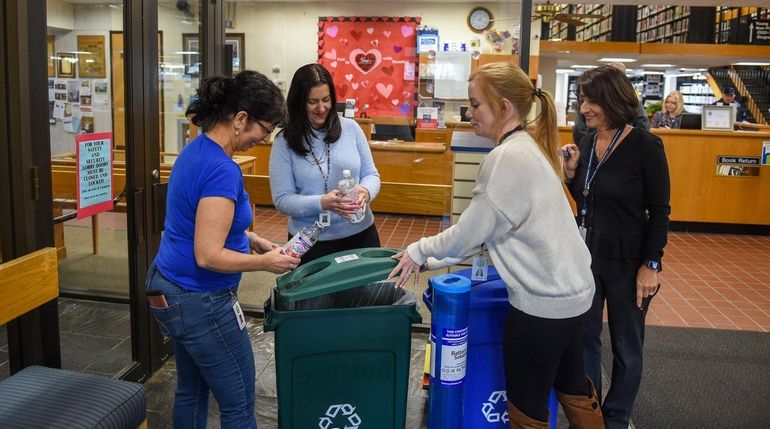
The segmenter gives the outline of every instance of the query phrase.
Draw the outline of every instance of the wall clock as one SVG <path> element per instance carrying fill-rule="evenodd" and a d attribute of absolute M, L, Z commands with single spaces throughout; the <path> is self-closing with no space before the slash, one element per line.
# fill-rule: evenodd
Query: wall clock
<path fill-rule="evenodd" d="M 481 33 L 488 29 L 492 26 L 493 15 L 487 8 L 481 7 L 474 7 L 469 13 L 467 19 L 467 23 L 469 28 L 473 31 L 477 33 Z"/>

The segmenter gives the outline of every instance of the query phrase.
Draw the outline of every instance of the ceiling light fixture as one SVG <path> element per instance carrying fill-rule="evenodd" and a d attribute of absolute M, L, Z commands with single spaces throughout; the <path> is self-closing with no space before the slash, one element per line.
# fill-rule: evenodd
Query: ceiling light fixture
<path fill-rule="evenodd" d="M 601 62 L 617 62 L 621 63 L 634 62 L 636 61 L 636 59 L 626 58 L 614 58 L 608 57 L 606 58 L 602 58 L 598 60 Z"/>
<path fill-rule="evenodd" d="M 672 68 L 676 67 L 675 65 L 671 64 L 642 64 L 641 67 L 660 68 Z"/>

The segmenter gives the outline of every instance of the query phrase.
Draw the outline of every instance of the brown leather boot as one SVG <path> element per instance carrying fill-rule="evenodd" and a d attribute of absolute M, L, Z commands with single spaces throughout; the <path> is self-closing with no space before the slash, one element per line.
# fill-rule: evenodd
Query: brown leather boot
<path fill-rule="evenodd" d="M 557 391 L 557 395 L 572 429 L 602 429 L 605 427 L 601 409 L 593 383 L 587 377 L 591 396 L 577 395 L 569 395 Z"/>
<path fill-rule="evenodd" d="M 527 416 L 519 410 L 510 402 L 508 402 L 508 410 L 509 424 L 511 429 L 546 429 L 549 427 L 548 418 L 544 421 L 539 421 Z"/>

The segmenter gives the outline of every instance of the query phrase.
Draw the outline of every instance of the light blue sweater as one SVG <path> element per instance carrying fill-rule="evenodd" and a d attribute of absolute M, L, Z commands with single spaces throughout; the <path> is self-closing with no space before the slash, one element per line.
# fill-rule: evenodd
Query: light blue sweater
<path fill-rule="evenodd" d="M 289 216 L 288 232 L 292 235 L 304 227 L 312 224 L 317 221 L 322 210 L 320 202 L 321 196 L 325 194 L 323 177 L 310 152 L 304 158 L 289 148 L 283 134 L 281 132 L 273 142 L 269 165 L 271 191 L 274 205 L 281 212 Z M 330 171 L 326 193 L 337 189 L 343 170 L 350 170 L 352 176 L 369 191 L 370 199 L 363 222 L 353 224 L 336 214 L 331 212 L 331 225 L 322 230 L 319 240 L 332 240 L 347 237 L 360 232 L 372 225 L 374 220 L 372 212 L 369 206 L 376 197 L 380 188 L 379 174 L 374 164 L 371 152 L 364 133 L 355 121 L 347 118 L 340 118 L 342 131 L 340 139 L 330 145 Z M 327 169 L 324 139 L 327 133 L 316 131 L 316 138 L 312 140 L 312 150 L 318 160 L 323 160 L 320 165 L 325 176 Z"/>

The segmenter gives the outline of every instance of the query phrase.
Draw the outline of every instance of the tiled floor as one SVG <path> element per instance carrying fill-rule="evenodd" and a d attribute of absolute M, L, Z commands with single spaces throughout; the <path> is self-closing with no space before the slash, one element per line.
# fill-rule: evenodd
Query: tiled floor
<path fill-rule="evenodd" d="M 770 236 L 756 236 L 671 232 L 663 261 L 662 287 L 648 314 L 647 324 L 674 327 L 698 327 L 746 330 L 770 332 L 770 272 L 767 268 L 770 251 Z M 449 226 L 446 221 L 436 217 L 406 216 L 377 214 L 375 218 L 383 246 L 402 248 L 424 236 L 434 235 Z M 276 242 L 284 242 L 287 236 L 286 217 L 272 208 L 258 208 L 256 219 L 256 232 Z"/>

